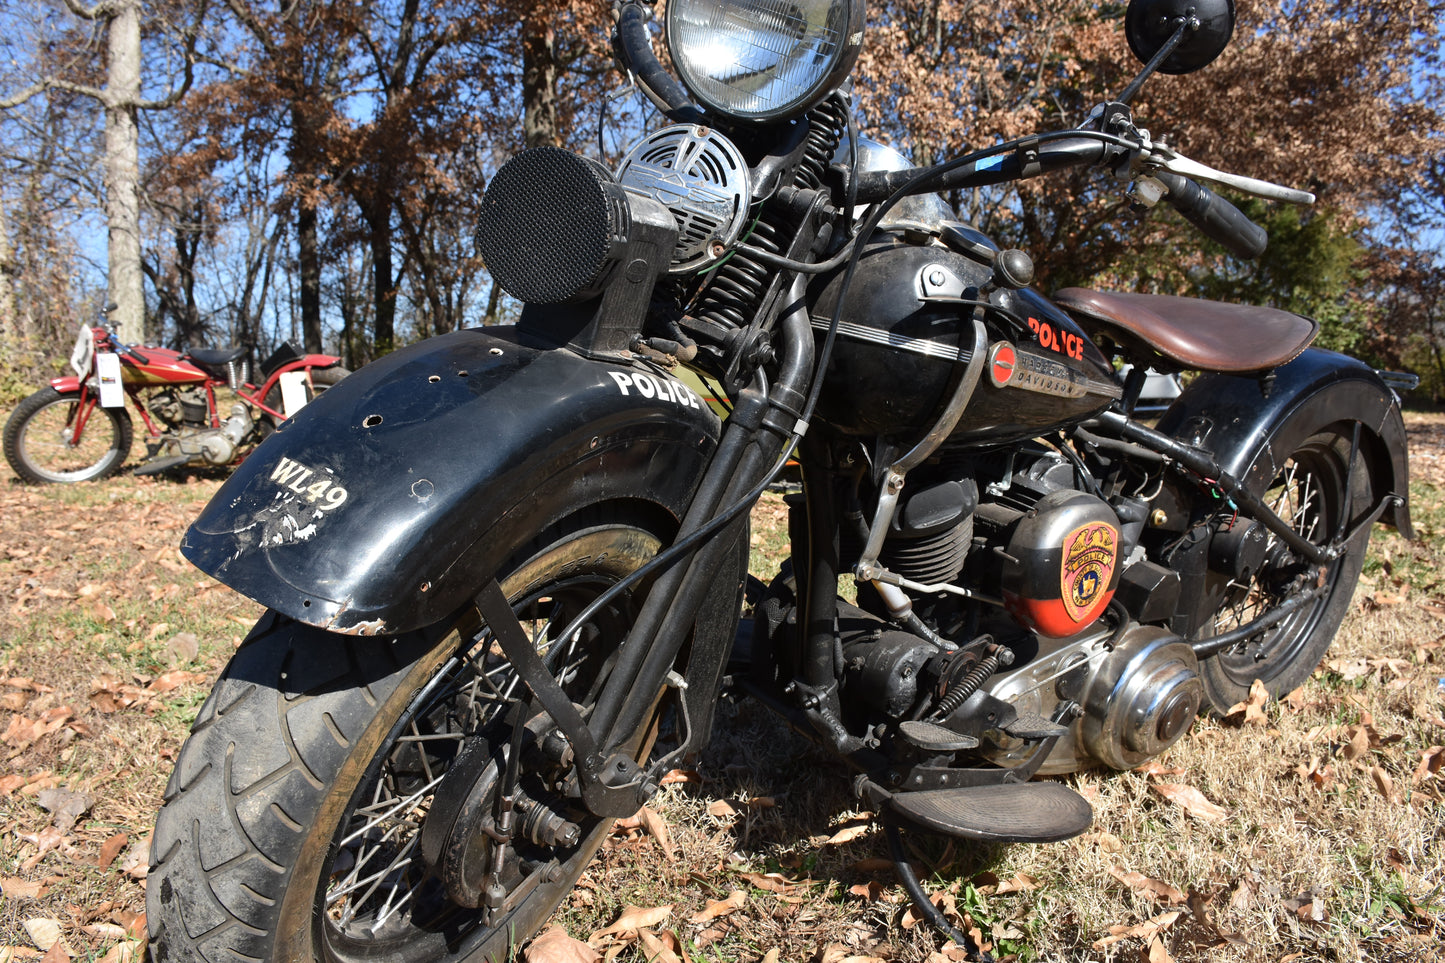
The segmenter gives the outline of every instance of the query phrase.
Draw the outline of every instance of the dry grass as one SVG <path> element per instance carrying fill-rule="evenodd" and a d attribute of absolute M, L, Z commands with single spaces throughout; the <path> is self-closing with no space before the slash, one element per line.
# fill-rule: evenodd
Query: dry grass
<path fill-rule="evenodd" d="M 1095 829 L 1077 840 L 1049 846 L 981 847 L 914 841 L 927 888 L 968 916 L 995 949 L 1030 959 L 1268 961 L 1445 959 L 1438 947 L 1445 902 L 1441 775 L 1415 775 L 1428 750 L 1445 742 L 1442 646 L 1445 635 L 1445 417 L 1411 416 L 1418 544 L 1378 530 L 1366 576 L 1328 660 L 1293 700 L 1265 708 L 1265 725 L 1202 722 L 1150 772 L 1090 773 L 1069 780 L 1095 803 Z M 53 919 L 78 960 L 120 959 L 143 909 L 144 838 L 189 719 L 258 607 L 202 579 L 174 551 L 182 529 L 219 483 L 123 479 L 66 489 L 22 487 L 0 473 L 0 786 L 0 960 L 10 945 L 38 957 L 25 923 Z M 667 787 L 655 806 L 665 815 L 671 859 L 657 836 L 643 829 L 619 830 L 557 918 L 583 940 L 632 906 L 673 908 L 652 931 L 674 934 L 691 960 L 755 961 L 776 950 L 780 960 L 836 961 L 851 956 L 925 961 L 939 949 L 932 935 L 905 915 L 906 901 L 885 863 L 886 845 L 848 793 L 849 772 L 753 704 L 726 707 L 713 741 L 688 781 Z M 72 830 L 58 833 L 38 800 L 44 787 L 88 795 L 94 800 Z M 1160 784 L 1191 785 L 1224 812 L 1207 822 L 1163 798 Z M 1151 919 L 1169 922 L 1152 944 L 1136 934 L 1104 945 L 1112 927 L 1134 927 Z M 736 891 L 743 896 L 710 921 L 691 922 L 693 915 Z M 625 959 L 643 959 L 640 942 L 603 939 Z M 776 522 L 782 511 L 770 502 L 759 519 Z"/>

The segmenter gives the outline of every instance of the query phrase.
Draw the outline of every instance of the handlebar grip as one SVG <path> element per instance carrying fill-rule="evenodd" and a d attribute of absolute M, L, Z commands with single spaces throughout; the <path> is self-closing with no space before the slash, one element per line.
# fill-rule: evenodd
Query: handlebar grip
<path fill-rule="evenodd" d="M 1235 206 L 1209 189 L 1182 175 L 1159 171 L 1150 175 L 1165 185 L 1168 191 L 1164 199 L 1204 234 L 1241 258 L 1255 259 L 1265 250 L 1268 239 L 1267 232 L 1248 218 Z"/>

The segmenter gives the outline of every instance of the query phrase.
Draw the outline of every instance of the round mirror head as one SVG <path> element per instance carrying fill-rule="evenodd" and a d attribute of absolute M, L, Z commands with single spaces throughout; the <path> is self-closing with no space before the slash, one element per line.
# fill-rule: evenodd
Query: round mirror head
<path fill-rule="evenodd" d="M 1197 23 L 1192 29 L 1188 29 L 1179 45 L 1158 67 L 1159 72 L 1170 74 L 1184 74 L 1203 68 L 1216 59 L 1228 45 L 1234 25 L 1234 0 L 1130 0 L 1125 19 L 1126 34 L 1131 50 L 1138 59 L 1146 64 L 1159 52 L 1182 23 Z"/>

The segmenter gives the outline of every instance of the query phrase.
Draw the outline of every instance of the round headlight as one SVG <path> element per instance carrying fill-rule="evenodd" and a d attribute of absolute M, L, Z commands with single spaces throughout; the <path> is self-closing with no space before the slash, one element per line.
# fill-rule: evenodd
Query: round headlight
<path fill-rule="evenodd" d="M 826 96 L 851 70 L 861 46 L 864 18 L 864 0 L 672 0 L 667 7 L 667 40 L 674 64 L 686 88 L 703 106 L 738 120 L 768 121 L 798 116 Z"/>

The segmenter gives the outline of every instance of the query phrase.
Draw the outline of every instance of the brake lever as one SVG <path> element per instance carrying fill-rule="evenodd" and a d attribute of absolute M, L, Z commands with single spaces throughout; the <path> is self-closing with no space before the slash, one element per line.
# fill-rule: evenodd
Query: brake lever
<path fill-rule="evenodd" d="M 1220 171 L 1186 157 L 1161 144 L 1152 144 L 1148 148 L 1141 165 L 1146 169 L 1161 169 L 1198 180 L 1209 181 L 1231 187 L 1243 192 L 1267 199 L 1305 205 L 1312 204 L 1316 199 L 1313 193 L 1286 187 L 1250 177 Z"/>

